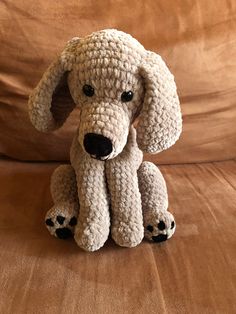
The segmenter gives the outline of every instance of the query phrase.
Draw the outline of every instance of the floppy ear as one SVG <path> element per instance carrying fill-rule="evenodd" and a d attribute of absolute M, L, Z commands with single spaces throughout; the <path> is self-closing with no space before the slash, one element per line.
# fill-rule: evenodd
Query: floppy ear
<path fill-rule="evenodd" d="M 178 139 L 182 130 L 182 120 L 179 102 L 173 75 L 170 72 L 165 63 L 160 56 L 147 50 L 147 56 L 145 62 L 140 67 L 140 73 L 143 78 L 145 87 L 145 93 L 143 105 L 141 111 L 137 128 L 137 141 L 140 149 L 145 152 L 152 153 L 156 153 L 166 149 L 173 145 Z"/>
<path fill-rule="evenodd" d="M 75 106 L 74 102 L 71 96 L 67 83 L 67 76 L 75 60 L 75 48 L 80 38 L 74 38 L 68 42 L 65 48 L 58 58 L 51 64 L 44 74 L 37 86 L 33 91 L 29 98 L 29 113 L 31 121 L 37 130 L 45 132 L 54 130 L 61 126 Z"/>

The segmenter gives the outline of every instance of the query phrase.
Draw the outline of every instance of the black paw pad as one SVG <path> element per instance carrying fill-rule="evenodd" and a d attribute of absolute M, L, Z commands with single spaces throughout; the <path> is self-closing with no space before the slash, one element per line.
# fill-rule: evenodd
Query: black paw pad
<path fill-rule="evenodd" d="M 75 226 L 77 223 L 77 218 L 76 217 L 72 217 L 69 222 L 70 227 L 71 226 Z"/>
<path fill-rule="evenodd" d="M 175 222 L 173 220 L 171 224 L 171 229 L 173 229 L 175 225 Z"/>
<path fill-rule="evenodd" d="M 56 218 L 59 224 L 62 225 L 65 220 L 65 217 L 64 217 L 60 215 L 59 214 Z"/>
<path fill-rule="evenodd" d="M 152 236 L 152 240 L 155 242 L 162 242 L 167 240 L 167 235 L 165 234 L 160 234 L 157 236 Z"/>
<path fill-rule="evenodd" d="M 58 238 L 62 239 L 66 239 L 72 236 L 72 233 L 70 229 L 66 228 L 60 228 L 56 229 L 56 234 Z"/>
<path fill-rule="evenodd" d="M 48 220 L 47 218 L 45 222 L 47 226 L 52 226 L 50 227 L 54 226 L 54 224 L 52 220 L 50 219 L 52 218 L 48 218 Z"/>
<path fill-rule="evenodd" d="M 153 232 L 153 226 L 152 225 L 148 225 L 147 228 L 148 231 Z"/>
<path fill-rule="evenodd" d="M 160 230 L 164 230 L 166 227 L 165 223 L 163 222 L 165 221 L 160 221 L 157 226 L 158 226 L 159 231 Z"/>

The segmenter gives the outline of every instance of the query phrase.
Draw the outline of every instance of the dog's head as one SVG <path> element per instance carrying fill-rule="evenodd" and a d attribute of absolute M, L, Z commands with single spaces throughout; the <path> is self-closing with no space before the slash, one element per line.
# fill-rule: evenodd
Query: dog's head
<path fill-rule="evenodd" d="M 161 57 L 155 53 L 145 50 L 141 44 L 129 35 L 116 30 L 102 30 L 82 39 L 74 38 L 68 42 L 64 50 L 46 71 L 38 85 L 29 98 L 30 117 L 33 124 L 40 131 L 51 131 L 61 126 L 75 106 L 80 107 L 80 120 L 78 124 L 79 130 L 78 140 L 85 151 L 95 158 L 102 159 L 114 158 L 122 151 L 127 141 L 130 126 L 138 115 L 139 119 L 137 130 L 137 139 L 140 149 L 145 152 L 155 153 L 168 148 L 175 143 L 181 133 L 182 123 L 180 108 L 174 79 Z"/>

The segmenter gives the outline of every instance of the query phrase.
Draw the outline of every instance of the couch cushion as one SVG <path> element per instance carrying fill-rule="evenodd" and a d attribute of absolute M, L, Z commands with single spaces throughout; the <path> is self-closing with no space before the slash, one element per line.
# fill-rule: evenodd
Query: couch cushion
<path fill-rule="evenodd" d="M 132 3 L 125 1 L 73 1 L 69 3 L 65 0 L 57 2 L 40 0 L 25 0 L 21 1 L 2 1 L 0 6 L 1 39 L 0 62 L 0 82 L 1 86 L 0 103 L 0 154 L 25 160 L 68 160 L 71 139 L 78 124 L 78 112 L 74 112 L 60 131 L 47 135 L 37 132 L 30 124 L 27 112 L 27 99 L 28 95 L 56 54 L 60 52 L 65 42 L 74 36 L 84 36 L 96 30 L 106 28 L 117 28 L 132 34 L 148 49 L 156 51 L 162 55 L 175 75 L 181 100 L 184 119 L 184 130 L 181 139 L 173 148 L 156 156 L 147 156 L 148 159 L 162 163 L 178 163 L 229 159 L 236 156 L 236 117 L 235 94 L 236 70 L 236 22 L 233 18 L 236 12 L 235 1 L 196 1 L 178 0 L 174 2 L 149 0 Z"/>
<path fill-rule="evenodd" d="M 0 292 L 0 313 L 98 313 L 211 313 L 235 313 L 236 288 L 235 284 L 236 264 L 236 240 L 235 236 L 236 224 L 236 186 L 235 161 L 196 165 L 182 165 L 162 166 L 161 170 L 166 178 L 170 201 L 170 209 L 175 215 L 177 226 L 175 235 L 169 241 L 158 244 L 151 244 L 145 241 L 135 248 L 127 249 L 116 246 L 110 239 L 100 251 L 92 253 L 83 252 L 72 240 L 60 240 L 51 236 L 44 225 L 44 215 L 52 204 L 49 192 L 49 182 L 52 171 L 59 164 L 51 163 L 24 163 L 0 161 L 0 263 L 1 267 L 0 276 L 1 287 Z"/>

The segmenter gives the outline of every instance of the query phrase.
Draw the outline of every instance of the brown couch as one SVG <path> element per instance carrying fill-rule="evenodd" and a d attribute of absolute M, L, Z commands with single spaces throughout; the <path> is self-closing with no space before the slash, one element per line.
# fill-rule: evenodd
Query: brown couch
<path fill-rule="evenodd" d="M 236 223 L 236 108 L 235 100 L 236 86 L 236 5 L 234 0 L 198 1 L 176 0 L 115 1 L 111 0 L 89 1 L 4 0 L 0 4 L 0 34 L 1 38 L 0 61 L 0 201 L 0 313 L 182 313 L 236 313 L 236 283 L 236 241 L 235 237 Z M 158 163 L 167 183 L 170 200 L 170 209 L 174 214 L 178 224 L 175 236 L 169 241 L 159 244 L 152 244 L 145 242 L 133 249 L 120 248 L 110 240 L 99 252 L 87 253 L 79 249 L 73 240 L 64 241 L 51 237 L 44 226 L 44 215 L 52 203 L 49 190 L 51 172 L 60 164 L 68 162 L 69 146 L 78 121 L 78 111 L 73 113 L 62 129 L 49 135 L 39 133 L 30 124 L 27 112 L 27 97 L 56 53 L 60 51 L 65 42 L 74 36 L 82 36 L 102 28 L 116 28 L 132 34 L 147 48 L 161 54 L 175 75 L 182 106 L 184 125 L 182 137 L 174 147 L 155 156 L 147 155 L 146 159 Z"/>

